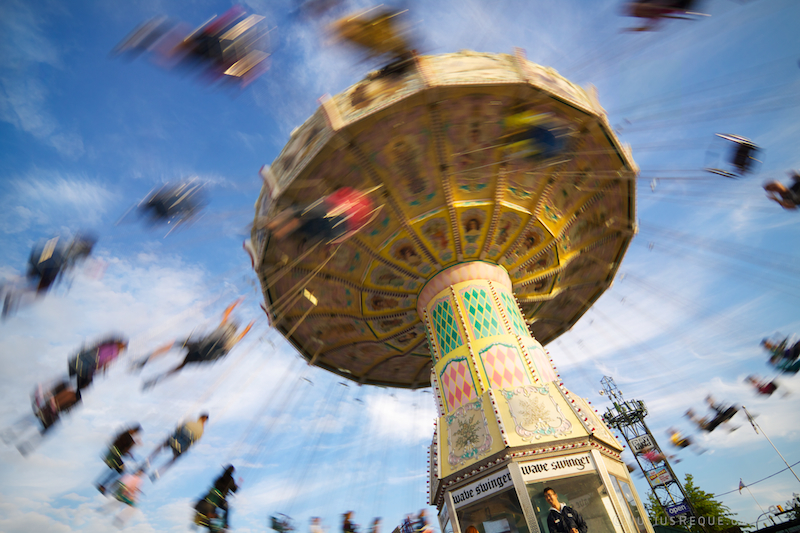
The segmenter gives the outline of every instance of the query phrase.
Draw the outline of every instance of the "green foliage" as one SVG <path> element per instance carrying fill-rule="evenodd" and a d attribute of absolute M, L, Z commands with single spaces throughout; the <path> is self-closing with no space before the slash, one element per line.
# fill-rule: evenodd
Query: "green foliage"
<path fill-rule="evenodd" d="M 791 520 L 796 520 L 800 519 L 800 496 L 794 493 L 794 499 L 787 501 L 784 505 L 784 510 L 788 511 L 788 518 Z"/>
<path fill-rule="evenodd" d="M 659 503 L 658 499 L 652 491 L 648 494 L 648 501 L 645 506 L 652 524 L 668 525 L 696 533 L 704 533 L 720 532 L 733 526 L 742 525 L 732 518 L 736 515 L 726 506 L 713 498 L 712 494 L 707 493 L 694 484 L 693 476 L 687 473 L 683 485 L 689 501 L 697 513 L 697 519 L 704 518 L 700 522 L 705 524 L 701 527 L 697 522 L 681 524 L 677 518 L 671 520 Z"/>

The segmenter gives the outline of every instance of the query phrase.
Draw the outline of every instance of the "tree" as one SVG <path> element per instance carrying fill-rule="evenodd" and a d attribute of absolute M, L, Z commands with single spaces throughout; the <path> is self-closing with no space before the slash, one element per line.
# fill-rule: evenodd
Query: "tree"
<path fill-rule="evenodd" d="M 793 493 L 793 499 L 788 501 L 784 505 L 784 509 L 789 512 L 789 520 L 796 520 L 800 519 L 800 495 Z"/>
<path fill-rule="evenodd" d="M 691 474 L 686 474 L 683 486 L 689 501 L 697 513 L 695 520 L 682 523 L 677 519 L 670 520 L 652 490 L 648 495 L 648 502 L 645 506 L 652 525 L 668 525 L 696 533 L 704 533 L 720 532 L 735 526 L 744 525 L 731 518 L 737 515 L 730 508 L 713 498 L 713 494 L 707 493 L 695 485 Z"/>

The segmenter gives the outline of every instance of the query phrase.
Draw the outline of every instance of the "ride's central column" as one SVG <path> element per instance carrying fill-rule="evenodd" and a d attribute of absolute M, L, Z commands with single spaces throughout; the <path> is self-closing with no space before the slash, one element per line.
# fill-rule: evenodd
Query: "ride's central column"
<path fill-rule="evenodd" d="M 454 266 L 439 273 L 424 286 L 418 298 L 417 310 L 426 326 L 434 364 L 432 382 L 437 394 L 440 415 L 456 416 L 461 412 L 478 410 L 483 407 L 474 403 L 488 394 L 489 403 L 497 401 L 496 395 L 522 388 L 541 388 L 548 382 L 556 381 L 557 377 L 542 347 L 531 335 L 513 294 L 511 281 L 505 269 L 495 264 L 477 261 Z M 468 450 L 462 446 L 450 451 L 457 456 L 479 452 L 489 445 L 489 434 L 484 442 L 476 443 L 470 440 L 470 444 L 480 444 L 476 449 Z"/>
<path fill-rule="evenodd" d="M 550 508 L 541 491 L 550 485 L 558 492 L 562 502 L 579 509 L 591 533 L 645 533 L 649 526 L 640 501 L 634 496 L 629 475 L 619 455 L 623 449 L 585 400 L 571 394 L 561 383 L 546 352 L 531 334 L 514 296 L 512 283 L 505 269 L 497 265 L 476 260 L 447 268 L 431 278 L 418 295 L 417 311 L 426 326 L 433 363 L 431 379 L 439 415 L 431 453 L 430 502 L 439 508 L 442 532 L 481 533 L 547 533 L 547 516 Z"/>

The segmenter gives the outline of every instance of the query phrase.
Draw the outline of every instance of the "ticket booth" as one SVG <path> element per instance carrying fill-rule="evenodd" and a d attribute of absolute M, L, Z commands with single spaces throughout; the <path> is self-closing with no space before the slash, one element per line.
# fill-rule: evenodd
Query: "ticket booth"
<path fill-rule="evenodd" d="M 556 492 L 559 502 L 568 505 L 580 514 L 586 522 L 590 533 L 653 533 L 644 508 L 634 491 L 626 468 L 620 461 L 606 457 L 597 450 L 588 450 L 581 453 L 513 460 L 466 483 L 457 484 L 445 494 L 439 515 L 442 533 L 550 533 L 547 523 L 550 506 L 544 498 L 544 489 L 551 488 Z"/>

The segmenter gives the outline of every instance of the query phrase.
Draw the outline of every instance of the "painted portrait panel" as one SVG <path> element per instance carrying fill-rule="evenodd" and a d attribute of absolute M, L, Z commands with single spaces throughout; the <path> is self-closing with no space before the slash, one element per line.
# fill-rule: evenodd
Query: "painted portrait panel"
<path fill-rule="evenodd" d="M 411 345 L 417 343 L 425 336 L 424 325 L 419 321 L 415 326 L 401 333 L 386 341 L 389 344 L 401 350 L 405 349 Z"/>
<path fill-rule="evenodd" d="M 316 296 L 318 303 L 315 310 L 328 310 L 346 313 L 354 313 L 359 311 L 360 291 L 343 284 L 339 283 L 332 279 L 321 279 L 317 276 L 305 287 L 315 298 Z M 305 311 L 312 304 L 305 298 L 300 298 L 297 307 Z"/>
<path fill-rule="evenodd" d="M 450 262 L 454 257 L 450 224 L 445 216 L 436 216 L 425 220 L 420 226 L 415 226 L 415 230 L 420 234 L 428 247 L 443 264 Z"/>
<path fill-rule="evenodd" d="M 408 295 L 389 295 L 364 292 L 362 297 L 363 303 L 364 314 L 368 315 L 381 314 L 388 314 L 399 311 L 408 309 L 412 309 L 415 304 L 414 299 Z"/>
<path fill-rule="evenodd" d="M 316 159 L 314 167 L 309 169 L 308 177 L 300 183 L 292 183 L 286 194 L 292 194 L 298 203 L 307 204 L 330 193 L 343 186 L 347 186 L 356 189 L 367 189 L 370 185 L 367 174 L 359 165 L 347 148 L 327 149 L 323 152 L 323 157 Z"/>
<path fill-rule="evenodd" d="M 551 234 L 543 228 L 537 225 L 533 225 L 525 229 L 515 243 L 514 248 L 501 259 L 501 263 L 507 267 L 511 267 L 541 248 L 549 242 L 552 238 Z"/>
<path fill-rule="evenodd" d="M 630 237 L 623 232 L 615 237 L 604 241 L 602 246 L 592 248 L 591 251 L 592 255 L 599 263 L 611 263 L 620 260 L 620 254 L 621 248 Z"/>
<path fill-rule="evenodd" d="M 340 245 L 329 245 L 321 244 L 310 250 L 308 254 L 299 264 L 312 269 L 327 261 L 326 265 L 321 272 L 356 282 L 360 280 L 368 263 L 366 253 L 351 242 L 346 242 Z"/>
<path fill-rule="evenodd" d="M 344 243 L 335 254 L 329 263 L 331 269 L 340 275 L 345 278 L 359 280 L 367 264 L 366 252 L 358 248 L 351 244 Z"/>
<path fill-rule="evenodd" d="M 280 314 L 300 315 L 314 307 L 314 311 L 326 310 L 349 313 L 355 313 L 359 312 L 360 291 L 339 282 L 332 278 L 325 279 L 321 277 L 317 277 L 308 282 L 305 288 L 317 301 L 316 307 L 305 297 L 296 298 L 299 284 L 308 281 L 312 270 L 304 271 L 294 271 L 280 278 L 273 287 L 271 292 L 274 296 L 273 301 L 278 301 L 278 310 Z"/>
<path fill-rule="evenodd" d="M 411 217 L 424 213 L 443 198 L 438 170 L 436 166 L 435 143 L 431 133 L 430 119 L 424 106 L 416 106 L 390 115 L 380 120 L 369 130 L 357 136 L 356 141 L 381 177 L 385 186 L 405 212 Z"/>
<path fill-rule="evenodd" d="M 606 265 L 589 257 L 582 255 L 569 262 L 564 271 L 560 273 L 561 280 L 560 281 L 561 286 L 571 286 L 586 283 L 604 281 L 608 275 L 608 271 Z"/>
<path fill-rule="evenodd" d="M 592 172 L 590 167 L 583 165 L 571 165 L 564 172 L 559 174 L 557 179 L 542 200 L 544 207 L 542 217 L 554 227 L 568 218 L 583 204 L 591 197 L 599 193 L 600 189 L 591 184 L 598 181 L 592 177 Z"/>
<path fill-rule="evenodd" d="M 364 322 L 350 317 L 337 317 L 308 315 L 304 318 L 302 314 L 284 318 L 279 324 L 289 330 L 295 330 L 292 336 L 295 342 L 302 346 L 312 354 L 319 349 L 326 350 L 338 345 L 349 345 L 355 342 L 374 341 L 376 336 Z"/>
<path fill-rule="evenodd" d="M 567 292 L 561 293 L 552 300 L 545 303 L 542 308 L 541 313 L 546 316 L 555 318 L 563 322 L 571 321 L 584 306 L 583 302 L 578 299 L 576 294 L 572 294 L 572 290 Z"/>
<path fill-rule="evenodd" d="M 526 206 L 531 206 L 540 195 L 548 182 L 551 169 L 542 169 L 531 161 L 526 159 L 511 159 L 506 161 L 501 170 L 505 179 L 506 185 L 504 192 L 504 200 Z"/>
<path fill-rule="evenodd" d="M 593 205 L 585 211 L 579 214 L 578 218 L 566 229 L 566 242 L 571 250 L 575 250 L 579 249 L 593 241 L 607 232 L 609 227 L 614 221 L 614 217 L 610 215 L 608 207 L 602 203 L 598 203 Z"/>
<path fill-rule="evenodd" d="M 500 256 L 506 249 L 514 243 L 524 223 L 527 223 L 529 216 L 526 214 L 524 219 L 519 213 L 509 210 L 504 210 L 498 219 L 498 223 L 493 238 L 492 243 L 488 251 L 488 256 L 494 259 Z"/>
<path fill-rule="evenodd" d="M 380 248 L 383 243 L 392 235 L 400 229 L 400 222 L 397 217 L 393 216 L 392 210 L 385 205 L 375 220 L 367 227 L 353 237 L 365 243 L 372 248 Z"/>
<path fill-rule="evenodd" d="M 414 323 L 419 320 L 416 312 L 409 312 L 403 315 L 395 316 L 384 318 L 378 318 L 369 321 L 369 323 L 374 332 L 382 338 L 387 335 L 394 334 Z"/>
<path fill-rule="evenodd" d="M 446 125 L 446 151 L 450 159 L 450 174 L 453 181 L 453 189 L 456 200 L 466 200 L 478 198 L 487 198 L 492 194 L 491 187 L 498 167 L 499 155 L 497 140 L 502 132 L 502 116 L 509 98 L 496 95 L 478 94 L 444 102 L 441 106 L 442 121 Z"/>
<path fill-rule="evenodd" d="M 303 334 L 320 340 L 329 346 L 359 340 L 371 339 L 375 337 L 364 322 L 348 317 L 343 317 L 329 318 L 325 320 L 320 320 L 310 321 L 308 327 L 305 327 L 305 323 L 300 326 L 297 331 Z"/>
<path fill-rule="evenodd" d="M 528 281 L 524 281 L 523 284 L 515 285 L 515 293 L 518 298 L 541 296 L 551 292 L 555 279 L 555 275 L 550 275 L 543 277 Z M 532 309 L 538 306 L 540 302 L 535 302 L 531 303 L 520 303 L 524 315 L 530 319 L 530 313 Z"/>
<path fill-rule="evenodd" d="M 557 265 L 558 261 L 555 247 L 551 246 L 546 250 L 524 264 L 513 272 L 512 279 L 516 281 L 539 275 L 545 271 Z"/>
<path fill-rule="evenodd" d="M 367 279 L 368 284 L 376 288 L 380 288 L 392 290 L 401 290 L 412 291 L 417 288 L 418 284 L 416 280 L 409 279 L 397 271 L 375 260 Z"/>
<path fill-rule="evenodd" d="M 407 270 L 416 271 L 424 276 L 432 271 L 432 267 L 429 262 L 425 260 L 421 253 L 411 239 L 407 237 L 400 237 L 392 243 L 384 253 L 389 255 L 388 259 L 395 261 L 398 265 Z"/>
<path fill-rule="evenodd" d="M 488 217 L 487 207 L 476 207 L 467 209 L 461 212 L 459 216 L 461 232 L 462 232 L 462 244 L 465 256 L 474 256 L 479 254 L 481 244 L 487 229 L 486 225 Z"/>

